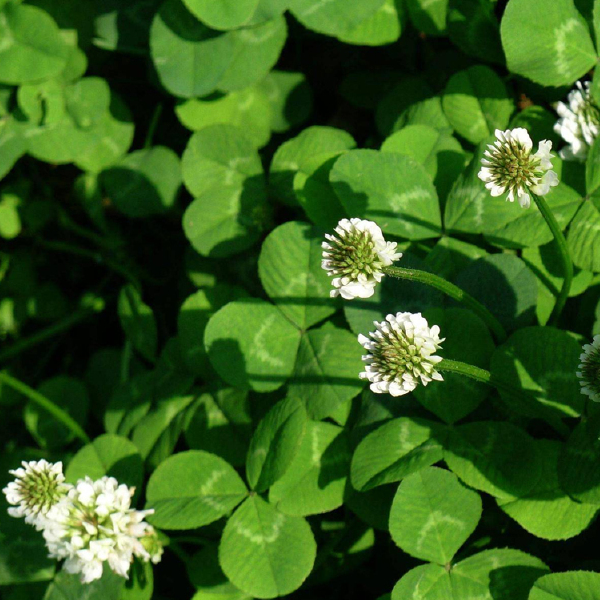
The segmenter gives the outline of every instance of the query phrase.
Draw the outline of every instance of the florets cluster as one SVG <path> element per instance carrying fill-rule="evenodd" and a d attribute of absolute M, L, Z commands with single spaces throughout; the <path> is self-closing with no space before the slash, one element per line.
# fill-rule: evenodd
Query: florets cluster
<path fill-rule="evenodd" d="M 87 477 L 72 485 L 64 483 L 61 463 L 52 464 L 45 461 L 23 463 L 23 468 L 12 472 L 18 478 L 3 490 L 9 503 L 13 505 L 8 511 L 12 516 L 22 517 L 42 531 L 50 557 L 65 561 L 64 567 L 67 572 L 80 574 L 82 582 L 89 583 L 101 577 L 105 562 L 117 574 L 127 578 L 134 557 L 155 563 L 161 560 L 162 546 L 153 527 L 144 521 L 145 517 L 154 511 L 140 511 L 130 508 L 134 489 L 122 484 L 112 477 L 103 477 L 95 482 Z M 32 490 L 36 483 L 41 484 L 36 491 Z"/>
<path fill-rule="evenodd" d="M 61 462 L 49 463 L 45 460 L 27 462 L 23 460 L 21 468 L 9 471 L 11 475 L 15 476 L 15 480 L 10 483 L 2 490 L 11 506 L 8 511 L 11 516 L 19 518 L 24 517 L 26 522 L 35 526 L 40 530 L 44 518 L 52 506 L 56 504 L 68 490 L 63 473 Z"/>
<path fill-rule="evenodd" d="M 552 143 L 547 140 L 540 142 L 537 153 L 532 154 L 533 144 L 527 131 L 522 128 L 504 131 L 496 130 L 496 141 L 489 145 L 482 160 L 482 167 L 477 176 L 485 183 L 492 196 L 497 197 L 508 191 L 507 200 L 513 202 L 516 197 L 523 208 L 529 208 L 531 201 L 530 192 L 540 196 L 546 195 L 552 187 L 558 185 L 559 181 L 556 173 L 552 170 L 551 153 Z"/>
<path fill-rule="evenodd" d="M 397 242 L 387 242 L 384 238 L 381 230 L 373 221 L 354 219 L 342 219 L 338 224 L 333 235 L 329 234 L 325 236 L 327 241 L 322 243 L 323 251 L 322 267 L 332 278 L 332 284 L 334 288 L 330 293 L 331 297 L 341 295 L 344 299 L 367 298 L 373 295 L 376 284 L 382 280 L 384 267 L 390 265 L 401 257 L 401 253 L 396 252 Z"/>
<path fill-rule="evenodd" d="M 590 82 L 577 82 L 576 87 L 568 95 L 566 103 L 559 102 L 556 107 L 559 118 L 553 129 L 569 144 L 560 151 L 561 158 L 568 160 L 584 160 L 587 156 L 589 148 L 594 142 L 600 131 L 600 109 L 590 94 Z"/>
<path fill-rule="evenodd" d="M 400 312 L 395 315 L 388 314 L 385 321 L 374 323 L 376 329 L 367 336 L 358 335 L 358 341 L 369 353 L 362 357 L 367 366 L 360 377 L 371 382 L 370 389 L 376 393 L 388 393 L 394 396 L 400 396 L 413 391 L 419 383 L 425 385 L 433 380 L 443 381 L 443 376 L 434 368 L 443 359 L 435 354 L 444 340 L 439 338 L 440 328 L 436 325 L 430 328 L 426 319 L 419 313 Z"/>

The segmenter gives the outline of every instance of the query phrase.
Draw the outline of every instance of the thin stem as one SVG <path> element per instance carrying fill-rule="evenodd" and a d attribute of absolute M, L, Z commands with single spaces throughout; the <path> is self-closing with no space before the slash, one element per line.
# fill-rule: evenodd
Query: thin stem
<path fill-rule="evenodd" d="M 496 317 L 481 303 L 459 287 L 432 273 L 418 270 L 399 267 L 388 266 L 383 268 L 384 274 L 400 279 L 420 282 L 435 288 L 452 298 L 462 303 L 478 315 L 488 326 L 496 338 L 498 342 L 503 343 L 506 339 L 506 333 L 503 327 Z"/>
<path fill-rule="evenodd" d="M 47 412 L 73 432 L 73 434 L 86 444 L 91 443 L 90 439 L 80 425 L 67 413 L 47 398 L 35 390 L 19 380 L 9 375 L 5 372 L 0 372 L 0 383 L 6 384 L 26 397 L 32 402 Z"/>
<path fill-rule="evenodd" d="M 84 258 L 90 259 L 97 264 L 102 264 L 121 276 L 134 285 L 136 289 L 140 289 L 139 277 L 127 267 L 106 255 L 101 252 L 90 250 L 59 241 L 51 241 L 39 239 L 35 243 L 40 246 L 51 250 L 68 253 Z"/>
<path fill-rule="evenodd" d="M 483 383 L 493 386 L 492 379 L 492 375 L 489 371 L 463 362 L 446 359 L 445 358 L 435 366 L 437 370 L 457 373 Z"/>
<path fill-rule="evenodd" d="M 150 121 L 149 126 L 144 145 L 144 148 L 147 149 L 151 147 L 153 142 L 154 134 L 156 130 L 163 108 L 163 104 L 159 103 L 156 107 L 153 113 Z"/>
<path fill-rule="evenodd" d="M 573 277 L 573 264 L 566 240 L 558 223 L 543 197 L 532 194 L 534 200 L 551 231 L 554 237 L 563 265 L 564 276 L 563 283 L 549 320 L 549 324 L 556 324 L 561 314 L 567 300 Z"/>
<path fill-rule="evenodd" d="M 497 378 L 494 374 L 487 370 L 465 363 L 448 359 L 444 359 L 436 365 L 436 370 L 456 373 L 462 375 L 495 388 L 499 391 L 505 392 L 520 400 L 525 404 L 530 404 L 537 401 L 537 399 L 525 391 L 514 387 L 503 379 Z M 569 429 L 557 418 L 547 422 L 558 432 L 566 438 L 569 433 Z"/>
<path fill-rule="evenodd" d="M 465 363 L 448 359 L 443 359 L 436 367 L 438 370 L 451 372 L 460 374 L 467 377 L 494 387 L 500 391 L 504 391 L 511 394 L 516 397 L 520 397 L 530 402 L 535 399 L 526 392 L 514 387 L 503 379 L 499 379 L 493 375 L 490 371 Z"/>
<path fill-rule="evenodd" d="M 58 223 L 64 228 L 90 241 L 98 246 L 106 249 L 113 250 L 114 246 L 101 235 L 91 230 L 77 224 L 71 217 L 66 210 L 59 208 L 58 215 Z"/>
<path fill-rule="evenodd" d="M 95 251 L 65 242 L 38 239 L 34 241 L 38 245 L 47 249 L 63 252 L 89 259 L 97 263 L 103 263 L 103 257 L 100 251 Z"/>
<path fill-rule="evenodd" d="M 98 313 L 103 307 L 99 306 L 94 306 L 79 310 L 59 321 L 39 331 L 24 339 L 18 341 L 11 346 L 0 353 L 0 363 L 7 361 L 35 346 L 71 328 L 91 316 Z"/>

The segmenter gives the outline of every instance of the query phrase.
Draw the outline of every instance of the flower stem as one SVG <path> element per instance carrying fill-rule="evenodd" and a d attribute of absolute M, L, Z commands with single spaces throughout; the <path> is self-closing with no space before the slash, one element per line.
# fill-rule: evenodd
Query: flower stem
<path fill-rule="evenodd" d="M 0 372 L 0 384 L 3 383 L 11 387 L 26 397 L 32 402 L 49 413 L 57 420 L 63 424 L 75 434 L 75 436 L 88 445 L 91 441 L 80 425 L 67 413 L 47 398 L 26 384 L 4 372 Z"/>
<path fill-rule="evenodd" d="M 144 144 L 144 148 L 147 149 L 151 147 L 153 142 L 154 134 L 160 118 L 163 108 L 162 103 L 159 103 L 156 107 L 151 117 L 149 125 L 148 130 Z"/>
<path fill-rule="evenodd" d="M 526 392 L 515 387 L 501 379 L 496 378 L 490 371 L 462 362 L 448 359 L 444 359 L 435 366 L 437 370 L 457 373 L 496 388 L 497 390 L 509 393 L 516 397 L 520 397 L 529 401 L 536 400 Z"/>
<path fill-rule="evenodd" d="M 492 382 L 492 376 L 490 371 L 462 362 L 443 358 L 441 362 L 436 365 L 437 370 L 457 373 L 483 383 L 490 385 L 494 385 Z"/>
<path fill-rule="evenodd" d="M 424 271 L 399 267 L 388 266 L 383 268 L 384 273 L 395 278 L 412 281 L 417 281 L 428 285 L 442 292 L 448 296 L 462 303 L 478 315 L 488 326 L 493 333 L 498 342 L 503 343 L 506 339 L 507 335 L 502 325 L 494 315 L 481 303 L 459 287 L 432 273 Z"/>
<path fill-rule="evenodd" d="M 436 370 L 460 374 L 476 381 L 484 383 L 495 388 L 499 391 L 503 391 L 522 401 L 524 405 L 534 402 L 538 402 L 536 398 L 526 391 L 512 386 L 503 379 L 500 379 L 489 371 L 463 362 L 448 359 L 444 359 L 436 365 Z M 548 423 L 561 435 L 566 438 L 569 434 L 569 428 L 565 426 L 559 418 L 548 420 Z"/>
<path fill-rule="evenodd" d="M 573 266 L 572 261 L 566 240 L 552 212 L 543 198 L 543 197 L 532 194 L 534 200 L 551 231 L 554 237 L 563 265 L 564 276 L 563 283 L 549 320 L 549 324 L 556 324 L 565 305 L 570 289 L 573 277 Z"/>
<path fill-rule="evenodd" d="M 89 306 L 81 309 L 67 316 L 63 319 L 39 331 L 24 339 L 18 341 L 11 346 L 0 352 L 0 364 L 13 358 L 33 347 L 66 331 L 88 318 L 100 312 L 103 308 L 103 304 L 95 306 Z"/>

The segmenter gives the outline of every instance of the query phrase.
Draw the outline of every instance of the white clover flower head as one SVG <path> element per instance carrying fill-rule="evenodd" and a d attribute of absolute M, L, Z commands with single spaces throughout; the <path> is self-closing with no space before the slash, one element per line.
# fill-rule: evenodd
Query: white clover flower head
<path fill-rule="evenodd" d="M 430 328 L 426 319 L 420 313 L 400 312 L 395 315 L 388 314 L 385 321 L 375 323 L 376 330 L 367 337 L 362 334 L 358 336 L 358 342 L 370 353 L 362 357 L 367 366 L 360 377 L 371 382 L 370 389 L 376 393 L 388 393 L 394 396 L 401 396 L 413 391 L 419 383 L 425 385 L 433 380 L 443 381 L 443 376 L 434 368 L 443 359 L 435 354 L 444 340 L 439 338 L 440 328 L 436 325 Z"/>
<path fill-rule="evenodd" d="M 39 461 L 22 462 L 22 467 L 9 472 L 15 476 L 15 480 L 9 483 L 3 490 L 8 502 L 12 506 L 7 510 L 11 516 L 19 518 L 24 516 L 27 523 L 35 525 L 38 529 L 42 528 L 43 520 L 49 510 L 65 496 L 69 488 L 64 482 L 63 467 L 61 462 L 50 463 L 43 459 Z"/>
<path fill-rule="evenodd" d="M 82 583 L 89 583 L 101 577 L 105 562 L 116 573 L 126 578 L 134 556 L 146 561 L 158 562 L 163 551 L 155 531 L 144 519 L 152 510 L 138 511 L 130 507 L 134 489 L 118 483 L 113 477 L 103 477 L 95 482 L 86 477 L 73 486 L 65 497 L 47 513 L 43 534 L 51 557 L 65 560 L 64 568 L 67 572 L 80 574 Z M 152 551 L 147 550 L 150 544 Z"/>
<path fill-rule="evenodd" d="M 600 335 L 595 335 L 591 344 L 585 344 L 583 347 L 583 352 L 580 356 L 580 360 L 579 369 L 576 374 L 580 381 L 581 393 L 588 396 L 593 401 L 600 402 Z"/>
<path fill-rule="evenodd" d="M 481 162 L 482 167 L 478 174 L 479 178 L 485 182 L 485 186 L 495 198 L 508 191 L 507 200 L 513 202 L 516 197 L 523 208 L 529 208 L 531 201 L 529 191 L 539 196 L 547 195 L 551 187 L 558 185 L 559 181 L 556 173 L 552 170 L 551 153 L 552 143 L 547 140 L 540 142 L 537 153 L 532 154 L 533 145 L 527 130 L 520 128 L 505 131 L 495 130 L 496 141 L 488 147 Z"/>
<path fill-rule="evenodd" d="M 322 243 L 323 251 L 322 268 L 326 270 L 329 276 L 333 277 L 332 284 L 334 288 L 330 293 L 331 297 L 341 295 L 343 299 L 368 298 L 373 295 L 376 284 L 382 280 L 384 274 L 382 269 L 400 258 L 403 254 L 396 252 L 397 242 L 388 242 L 384 239 L 381 229 L 372 221 L 354 218 L 340 220 L 333 235 L 326 234 L 327 241 Z"/>
<path fill-rule="evenodd" d="M 162 558 L 164 552 L 164 548 L 153 526 L 147 525 L 147 528 L 143 536 L 140 536 L 140 541 L 145 550 L 150 561 L 154 564 L 158 564 Z"/>
<path fill-rule="evenodd" d="M 569 160 L 584 160 L 587 156 L 589 148 L 594 142 L 600 131 L 600 109 L 595 102 L 590 93 L 590 81 L 583 83 L 579 81 L 576 86 L 568 95 L 566 103 L 558 101 L 556 108 L 559 118 L 554 127 L 554 131 L 560 135 L 568 145 L 559 152 L 562 159 Z"/>

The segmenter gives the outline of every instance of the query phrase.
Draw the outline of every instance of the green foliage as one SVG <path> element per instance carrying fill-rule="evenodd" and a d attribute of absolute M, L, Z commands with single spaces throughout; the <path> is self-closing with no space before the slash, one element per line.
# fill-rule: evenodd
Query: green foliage
<path fill-rule="evenodd" d="M 540 578 L 535 584 L 529 596 L 530 600 L 536 600 L 560 598 L 567 600 L 575 599 L 586 600 L 592 600 L 598 596 L 597 585 L 600 580 L 597 573 L 582 571 L 573 571 L 571 572 L 550 574 Z"/>
<path fill-rule="evenodd" d="M 202 451 L 191 450 L 171 457 L 156 469 L 148 483 L 147 494 L 148 507 L 155 509 L 155 514 L 150 518 L 156 526 L 168 529 L 191 529 L 209 524 L 229 512 L 244 499 L 247 493 L 245 485 L 232 467 L 221 458 Z"/>
<path fill-rule="evenodd" d="M 209 322 L 205 332 L 205 346 L 212 365 L 224 380 L 237 387 L 248 388 L 264 392 L 274 390 L 282 386 L 293 371 L 296 352 L 300 339 L 300 333 L 275 306 L 259 299 L 249 299 L 231 302 L 217 312 Z"/>
<path fill-rule="evenodd" d="M 562 446 L 557 442 L 544 440 L 538 442 L 542 458 L 542 475 L 532 490 L 525 495 L 513 500 L 497 500 L 502 509 L 525 529 L 539 538 L 555 540 L 573 537 L 588 527 L 596 512 L 596 507 L 576 502 L 563 491 L 557 475 L 557 465 Z"/>
<path fill-rule="evenodd" d="M 122 595 L 125 580 L 106 569 L 102 578 L 88 585 L 82 584 L 76 575 L 70 574 L 65 571 L 59 572 L 47 590 L 43 600 L 119 600 Z"/>
<path fill-rule="evenodd" d="M 260 492 L 268 488 L 285 474 L 305 434 L 307 420 L 306 413 L 301 403 L 297 399 L 289 398 L 279 403 L 270 410 L 257 428 L 251 441 L 246 462 L 246 474 L 250 485 L 253 490 Z"/>
<path fill-rule="evenodd" d="M 347 436 L 341 427 L 324 422 L 309 421 L 301 444 L 286 473 L 270 488 L 269 499 L 278 509 L 286 514 L 304 516 L 329 512 L 342 505 L 350 458 L 350 451 Z"/>
<path fill-rule="evenodd" d="M 104 434 L 94 439 L 92 443 L 84 447 L 70 460 L 65 474 L 67 481 L 74 482 L 87 476 L 95 480 L 107 475 L 115 478 L 121 482 L 137 488 L 142 482 L 143 474 L 143 461 L 135 445 L 126 438 L 110 434 Z"/>
<path fill-rule="evenodd" d="M 11 600 L 245 600 L 282 597 L 298 600 L 599 600 L 600 559 L 594 544 L 600 498 L 600 409 L 581 390 L 577 374 L 582 347 L 600 332 L 600 144 L 598 138 L 600 0 L 0 0 L 0 490 L 23 459 L 63 462 L 67 483 L 109 476 L 135 489 L 131 507 L 153 511 L 146 516 L 165 546 L 160 563 L 132 562 L 127 580 L 106 567 L 101 578 L 88 585 L 48 554 L 41 532 L 9 514 L 5 494 L 0 494 L 0 598 Z M 439 367 L 442 377 L 399 397 L 380 393 L 364 379 L 366 351 L 357 338 L 396 312 L 420 313 L 441 331 L 440 358 L 472 365 L 475 380 Z M 343 218 L 372 220 L 403 255 L 394 266 L 424 272 L 458 286 L 493 315 L 491 319 L 433 287 L 386 273 L 368 298 L 331 298 L 332 280 L 323 267 L 323 243 Z M 519 127 L 529 131 L 535 153 L 543 139 L 552 141 L 552 166 L 561 182 L 543 197 L 564 236 L 575 268 L 565 307 L 557 319 L 553 312 L 565 278 L 561 253 L 543 212 L 491 194 L 478 174 L 496 131 Z M 576 83 L 589 83 L 593 99 L 574 122 L 556 124 Z M 580 156 L 571 160 L 567 128 L 581 141 Z"/>
<path fill-rule="evenodd" d="M 290 393 L 303 401 L 310 417 L 316 419 L 332 418 L 343 423 L 348 415 L 351 400 L 359 393 L 362 387 L 355 379 L 356 372 L 362 369 L 361 348 L 348 330 L 325 326 L 306 332 L 301 338 L 294 375 L 289 384 Z M 340 348 L 339 352 L 331 353 L 332 348 Z"/>
<path fill-rule="evenodd" d="M 272 598 L 287 594 L 299 587 L 311 571 L 316 556 L 316 544 L 309 525 L 303 518 L 285 515 L 257 495 L 249 498 L 238 508 L 225 527 L 219 550 L 219 559 L 224 572 L 233 584 L 254 597 L 263 598 Z"/>
<path fill-rule="evenodd" d="M 478 494 L 464 487 L 452 473 L 435 467 L 429 467 L 412 474 L 402 481 L 395 496 L 390 515 L 390 532 L 395 543 L 410 555 L 442 565 L 449 563 L 459 549 L 476 527 L 481 515 L 481 500 Z"/>
<path fill-rule="evenodd" d="M 450 79 L 444 91 L 442 103 L 445 114 L 456 132 L 472 143 L 476 144 L 485 139 L 497 129 L 505 129 L 508 123 L 514 107 L 504 83 L 490 68 L 476 66 L 455 74 Z"/>
<path fill-rule="evenodd" d="M 80 424 L 85 424 L 89 407 L 89 396 L 83 383 L 76 379 L 65 376 L 58 376 L 41 383 L 38 389 L 41 394 L 52 400 L 59 402 L 66 411 Z M 24 412 L 24 418 L 27 429 L 36 440 L 40 446 L 53 450 L 63 447 L 73 440 L 73 433 L 63 424 L 52 418 L 35 404 L 28 403 Z"/>
<path fill-rule="evenodd" d="M 207 256 L 229 256 L 245 249 L 257 239 L 266 215 L 266 192 L 260 159 L 254 146 L 244 135 L 242 130 L 229 125 L 215 125 L 195 133 L 190 139 L 182 158 L 183 181 L 188 190 L 195 198 L 184 214 L 183 225 L 186 236 L 196 251 Z"/>
<path fill-rule="evenodd" d="M 578 391 L 578 382 L 568 376 L 577 364 L 581 349 L 574 337 L 565 332 L 549 328 L 530 327 L 521 329 L 511 336 L 507 342 L 493 354 L 491 370 L 499 377 L 508 380 L 519 380 L 521 388 L 529 391 L 530 401 L 517 400 L 508 393 L 501 392 L 502 399 L 516 412 L 529 416 L 550 419 L 565 416 L 579 416 L 584 406 L 584 398 Z"/>
<path fill-rule="evenodd" d="M 471 596 L 478 596 L 503 600 L 527 600 L 529 591 L 536 580 L 547 572 L 547 568 L 539 559 L 515 550 L 501 549 L 499 550 L 488 550 L 472 556 L 454 565 L 451 571 L 439 565 L 430 564 L 417 567 L 406 574 L 398 583 L 392 593 L 392 600 L 400 600 L 413 591 L 417 585 L 424 590 L 423 598 L 427 600 L 458 600 Z"/>
<path fill-rule="evenodd" d="M 154 148 L 132 152 L 101 173 L 100 181 L 109 197 L 121 212 L 131 217 L 144 217 L 165 212 L 173 206 L 181 181 L 179 162 L 177 155 L 168 148 L 159 146 Z"/>
<path fill-rule="evenodd" d="M 379 485 L 399 481 L 412 473 L 441 460 L 443 456 L 442 447 L 435 437 L 443 436 L 443 429 L 433 422 L 405 417 L 391 420 L 364 438 L 357 448 L 353 456 L 351 470 L 352 483 L 356 490 L 365 491 Z"/>
<path fill-rule="evenodd" d="M 471 313 L 458 308 L 431 309 L 425 314 L 442 328 L 445 333 L 444 351 L 447 358 L 459 360 L 484 368 L 489 368 L 494 346 L 491 335 L 484 323 Z M 439 385 L 418 388 L 414 394 L 423 406 L 447 423 L 455 423 L 474 411 L 489 394 L 489 388 L 475 381 L 448 372 L 444 377 L 444 382 Z M 447 402 L 448 397 L 455 398 L 452 403 Z"/>
<path fill-rule="evenodd" d="M 321 267 L 321 237 L 318 231 L 301 222 L 289 222 L 272 231 L 263 243 L 258 264 L 259 277 L 266 292 L 286 317 L 302 329 L 307 329 L 331 315 L 335 311 L 335 307 L 318 300 L 326 297 L 330 286 L 329 279 Z"/>
<path fill-rule="evenodd" d="M 129 285 L 122 288 L 119 296 L 118 313 L 121 325 L 128 339 L 134 348 L 148 360 L 154 360 L 157 349 L 157 328 L 155 319 L 151 308 L 144 303 L 138 291 L 133 286 Z"/>
<path fill-rule="evenodd" d="M 572 0 L 558 0 L 547 5 L 546 10 L 539 11 L 539 4 L 534 0 L 512 0 L 505 13 L 501 26 L 502 41 L 509 69 L 515 73 L 526 77 L 540 84 L 550 86 L 568 85 L 583 75 L 593 66 L 597 59 L 596 54 L 586 22 L 576 9 Z"/>
<path fill-rule="evenodd" d="M 370 150 L 353 150 L 338 158 L 332 170 L 330 176 L 334 190 L 348 214 L 377 222 L 385 233 L 415 240 L 425 239 L 439 236 L 441 222 L 437 193 L 424 168 L 415 161 L 408 157 L 391 153 L 383 153 Z"/>
<path fill-rule="evenodd" d="M 16 2 L 3 2 L 0 30 L 0 36 L 5 40 L 0 51 L 0 57 L 2 64 L 0 68 L 0 82 L 12 84 L 20 84 L 52 77 L 59 74 L 66 66 L 68 49 L 61 37 L 57 25 L 47 13 L 35 7 L 20 4 Z"/>
<path fill-rule="evenodd" d="M 235 466 L 243 466 L 249 441 L 249 433 L 252 425 L 248 395 L 245 391 L 238 390 L 234 388 L 223 388 L 210 393 L 204 393 L 197 400 L 193 413 L 186 426 L 185 437 L 190 448 L 204 450 L 220 456 Z"/>
<path fill-rule="evenodd" d="M 466 484 L 499 498 L 519 498 L 531 491 L 541 476 L 542 464 L 539 446 L 527 433 L 510 423 L 494 422 L 477 422 L 461 425 L 450 431 L 444 458 L 450 469 Z"/>
<path fill-rule="evenodd" d="M 36 533 L 23 523 L 9 523 L 7 515 L 3 515 L 0 532 L 0 585 L 4 586 L 51 581 L 55 574 L 56 567 L 54 561 L 47 556 L 47 552 L 43 542 Z"/>
<path fill-rule="evenodd" d="M 572 432 L 569 438 L 562 448 L 558 459 L 557 470 L 560 486 L 569 496 L 582 503 L 596 506 L 600 505 L 600 472 L 598 465 L 597 457 L 600 452 L 599 439 L 592 433 L 593 421 L 591 426 L 585 423 L 579 424 Z"/>

